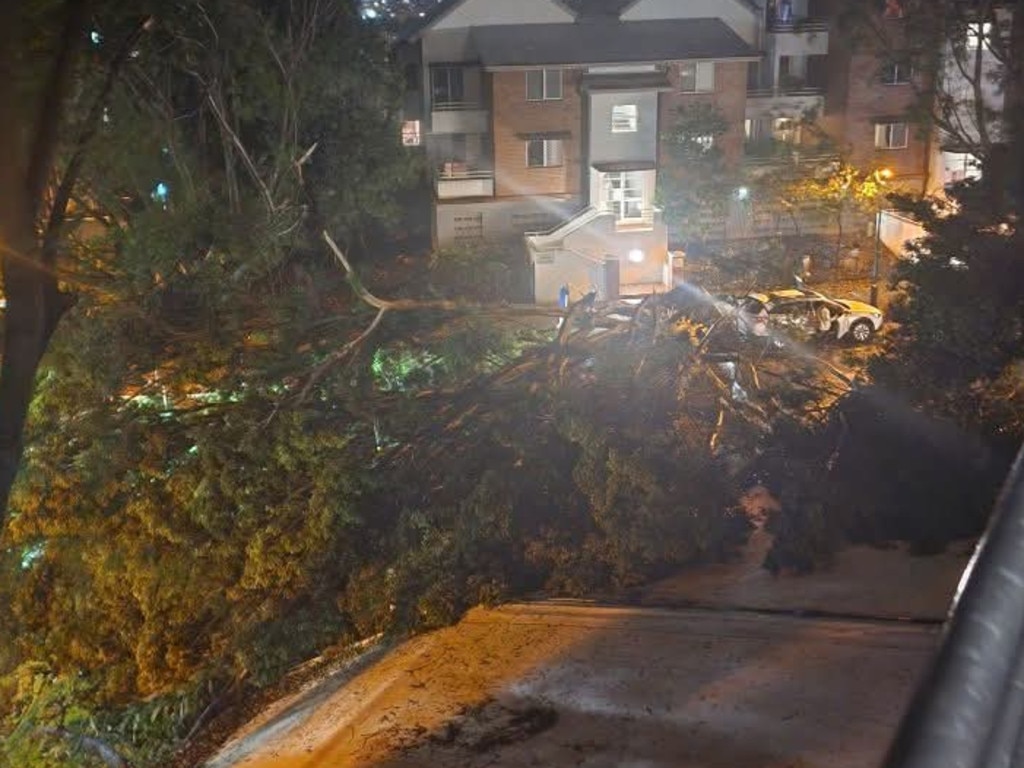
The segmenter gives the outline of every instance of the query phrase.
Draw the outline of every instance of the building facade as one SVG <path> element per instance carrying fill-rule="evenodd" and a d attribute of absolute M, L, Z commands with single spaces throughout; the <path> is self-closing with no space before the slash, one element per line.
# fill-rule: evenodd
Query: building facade
<path fill-rule="evenodd" d="M 555 301 L 564 286 L 576 297 L 595 289 L 601 296 L 671 286 L 667 230 L 655 200 L 659 163 L 665 154 L 662 139 L 676 107 L 699 102 L 713 103 L 729 120 L 730 130 L 720 139 L 722 151 L 735 162 L 742 156 L 747 64 L 758 59 L 756 13 L 744 0 L 705 0 L 684 4 L 662 0 L 588 0 L 571 4 L 551 0 L 459 0 L 441 3 L 406 39 L 405 64 L 418 109 L 407 103 L 405 137 L 422 142 L 435 174 L 433 236 L 438 245 L 523 236 L 534 270 L 537 301 Z"/>
<path fill-rule="evenodd" d="M 873 46 L 847 28 L 840 0 L 464 0 L 443 0 L 402 34 L 401 56 L 408 86 L 403 141 L 423 147 L 433 171 L 433 239 L 437 246 L 522 237 L 534 271 L 536 300 L 554 303 L 566 286 L 573 297 L 595 290 L 603 297 L 626 292 L 649 292 L 672 284 L 667 228 L 655 197 L 660 175 L 672 161 L 664 139 L 679 108 L 706 103 L 724 118 L 728 129 L 713 141 L 729 166 L 839 157 L 865 171 L 884 170 L 902 190 L 925 193 L 971 173 L 970 157 L 914 114 L 923 85 L 909 59 L 901 55 L 906 30 L 900 0 L 880 0 L 872 5 L 879 37 Z"/>

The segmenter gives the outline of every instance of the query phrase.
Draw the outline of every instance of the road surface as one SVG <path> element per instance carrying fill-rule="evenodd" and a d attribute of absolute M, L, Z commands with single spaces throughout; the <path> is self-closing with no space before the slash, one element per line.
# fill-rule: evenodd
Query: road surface
<path fill-rule="evenodd" d="M 473 610 L 455 627 L 417 637 L 365 664 L 359 672 L 345 671 L 274 707 L 245 729 L 209 764 L 213 768 L 357 768 L 564 766 L 655 768 L 864 768 L 880 762 L 914 684 L 938 641 L 938 626 L 894 621 L 852 621 L 716 610 L 609 606 L 552 602 Z"/>

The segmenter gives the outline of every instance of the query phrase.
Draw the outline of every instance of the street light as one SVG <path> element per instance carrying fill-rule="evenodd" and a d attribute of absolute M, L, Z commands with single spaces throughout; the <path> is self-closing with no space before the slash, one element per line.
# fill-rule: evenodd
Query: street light
<path fill-rule="evenodd" d="M 870 291 L 870 304 L 878 307 L 878 283 L 880 271 L 881 229 L 882 215 L 881 200 L 876 201 L 875 234 L 875 238 Z M 873 174 L 875 181 L 880 187 L 893 176 L 893 171 L 888 168 L 877 169 Z M 881 197 L 880 191 L 877 197 Z"/>

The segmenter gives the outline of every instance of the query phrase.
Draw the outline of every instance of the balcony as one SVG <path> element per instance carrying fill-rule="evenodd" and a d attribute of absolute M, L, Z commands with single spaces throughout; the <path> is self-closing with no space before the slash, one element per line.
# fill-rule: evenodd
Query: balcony
<path fill-rule="evenodd" d="M 649 231 L 655 229 L 655 224 L 660 222 L 662 215 L 662 209 L 655 207 L 642 209 L 638 218 L 616 218 L 615 223 L 615 232 L 630 232 Z M 615 213 L 614 204 L 608 210 Z"/>
<path fill-rule="evenodd" d="M 768 22 L 768 31 L 772 33 L 786 33 L 797 32 L 816 33 L 827 32 L 829 28 L 827 19 L 797 18 L 792 18 L 787 21 L 783 21 L 777 16 Z"/>
<path fill-rule="evenodd" d="M 433 104 L 431 115 L 431 131 L 435 134 L 479 134 L 488 133 L 490 129 L 489 111 L 478 102 L 437 102 Z"/>
<path fill-rule="evenodd" d="M 451 161 L 443 164 L 439 169 L 435 178 L 436 197 L 440 200 L 446 200 L 463 198 L 494 197 L 494 173 L 492 169 L 474 167 L 458 161 Z"/>
<path fill-rule="evenodd" d="M 829 25 L 826 20 L 803 18 L 785 22 L 777 20 L 770 21 L 768 25 L 769 38 L 767 45 L 773 56 L 797 56 L 828 55 Z"/>
<path fill-rule="evenodd" d="M 768 166 L 798 164 L 810 164 L 835 161 L 838 157 L 834 151 L 824 147 L 807 144 L 798 144 L 769 138 L 757 140 L 748 140 L 744 145 L 744 164 L 748 166 Z"/>
<path fill-rule="evenodd" d="M 802 84 L 795 84 L 787 86 L 748 90 L 745 114 L 746 120 L 755 120 L 774 117 L 787 117 L 798 118 L 810 112 L 822 113 L 824 106 L 824 93 L 823 89 Z"/>

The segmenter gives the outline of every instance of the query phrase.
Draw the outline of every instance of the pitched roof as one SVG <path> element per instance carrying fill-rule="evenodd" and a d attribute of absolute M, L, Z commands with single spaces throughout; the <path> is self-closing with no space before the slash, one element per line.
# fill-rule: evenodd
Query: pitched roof
<path fill-rule="evenodd" d="M 644 0 L 623 0 L 619 3 L 620 7 L 618 11 L 620 15 L 640 4 Z M 763 9 L 756 3 L 752 0 L 738 0 L 741 4 L 746 6 L 751 10 L 758 14 L 762 13 Z M 593 0 L 576 0 L 576 2 L 588 2 Z"/>
<path fill-rule="evenodd" d="M 568 6 L 580 17 L 595 16 L 609 16 L 617 18 L 623 9 L 636 0 L 565 0 L 564 4 Z"/>
<path fill-rule="evenodd" d="M 399 29 L 397 37 L 401 40 L 413 40 L 436 23 L 455 10 L 467 0 L 439 0 L 424 16 L 411 20 Z M 549 0 L 574 16 L 576 12 L 569 0 Z M 511 2 L 514 0 L 503 0 L 503 2 Z"/>
<path fill-rule="evenodd" d="M 622 64 L 644 62 L 713 59 L 757 59 L 757 52 L 719 19 L 699 19 L 661 20 L 626 22 L 593 19 L 589 23 L 520 25 L 476 27 L 471 30 L 471 39 L 484 68 L 568 64 Z"/>

